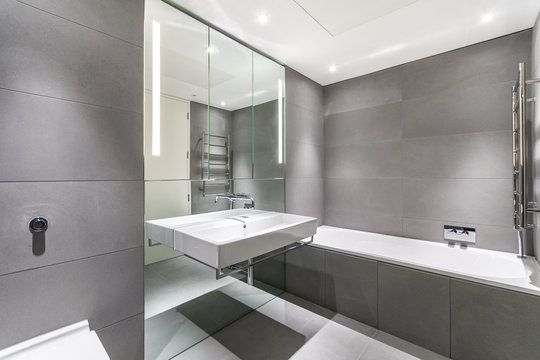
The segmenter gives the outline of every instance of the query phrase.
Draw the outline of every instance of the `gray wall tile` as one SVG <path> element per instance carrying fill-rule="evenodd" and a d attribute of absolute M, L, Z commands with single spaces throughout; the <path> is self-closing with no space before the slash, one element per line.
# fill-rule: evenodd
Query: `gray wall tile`
<path fill-rule="evenodd" d="M 403 236 L 418 239 L 447 243 L 443 238 L 443 231 L 444 225 L 466 226 L 476 229 L 476 244 L 471 246 L 487 249 L 517 253 L 517 233 L 512 226 L 494 226 L 470 223 L 424 219 L 403 218 Z"/>
<path fill-rule="evenodd" d="M 422 218 L 501 226 L 512 226 L 512 184 L 510 179 L 410 179 L 406 178 L 403 182 L 403 216 L 413 218 Z"/>
<path fill-rule="evenodd" d="M 3 126 L 0 135 L 0 181 L 77 180 L 142 180 L 143 174 L 142 114 L 88 105 L 0 89 L 0 111 L 3 117 Z"/>
<path fill-rule="evenodd" d="M 335 226 L 367 231 L 378 232 L 395 235 L 402 235 L 402 179 L 334 179 L 326 178 L 324 184 L 325 206 L 325 224 Z"/>
<path fill-rule="evenodd" d="M 3 205 L 0 223 L 0 253 L 5 255 L 0 263 L 0 275 L 23 270 L 135 247 L 142 246 L 143 218 L 143 182 L 135 181 L 128 182 L 73 182 L 69 183 L 47 182 L 0 183 L 0 198 Z M 49 227 L 46 233 L 46 250 L 42 256 L 34 256 L 32 252 L 32 236 L 28 229 L 29 220 L 36 216 L 45 216 L 49 221 Z"/>
<path fill-rule="evenodd" d="M 291 105 L 286 118 L 287 125 L 286 128 L 286 137 L 295 142 L 305 142 L 320 145 L 324 144 L 324 119 L 322 112 L 316 113 L 301 106 Z"/>
<path fill-rule="evenodd" d="M 324 154 L 324 147 L 321 145 L 317 145 L 306 142 L 296 142 L 292 139 L 287 138 L 286 163 L 286 176 L 292 178 L 322 178 L 323 174 Z"/>
<path fill-rule="evenodd" d="M 0 327 L 0 349 L 5 347 L 75 322 L 88 319 L 92 330 L 98 330 L 143 311 L 143 247 L 137 248 L 31 270 L 0 276 L 0 301 L 2 308 L 0 315 L 0 324 L 9 324 Z M 136 339 L 130 339 L 130 344 L 137 343 Z"/>
<path fill-rule="evenodd" d="M 96 331 L 99 338 L 111 359 L 134 360 L 144 360 L 144 318 L 143 314 L 138 314 L 116 323 Z"/>
<path fill-rule="evenodd" d="M 286 104 L 286 110 L 288 115 L 289 108 L 296 106 L 302 107 L 316 114 L 322 114 L 323 110 L 323 87 L 314 81 L 308 78 L 288 67 L 285 68 Z M 289 116 L 286 117 L 288 120 Z"/>
<path fill-rule="evenodd" d="M 283 201 L 285 197 L 285 179 L 237 179 L 233 181 L 233 186 L 234 192 L 241 193 L 247 193 L 253 196 L 255 203 L 255 208 L 263 210 L 283 212 L 285 205 Z M 240 202 L 237 206 L 243 206 Z"/>
<path fill-rule="evenodd" d="M 521 32 L 489 41 L 413 62 L 403 65 L 403 99 L 410 99 L 429 95 L 446 89 L 455 88 L 463 89 L 485 84 L 492 84 L 515 81 L 516 73 L 516 65 L 520 62 L 526 62 L 530 61 L 531 30 Z"/>
<path fill-rule="evenodd" d="M 0 31 L 3 35 L 3 40 L 0 44 L 0 88 L 15 90 L 92 104 L 122 109 L 142 114 L 143 84 L 143 52 L 142 48 L 89 29 L 13 0 L 5 0 L 0 5 Z"/>
<path fill-rule="evenodd" d="M 512 131 L 490 132 L 411 139 L 403 141 L 403 177 L 468 178 L 505 178 L 510 179 L 512 175 Z"/>
<path fill-rule="evenodd" d="M 402 141 L 370 142 L 345 146 L 327 147 L 325 150 L 325 176 L 327 179 L 338 178 L 400 178 L 402 173 Z"/>
<path fill-rule="evenodd" d="M 474 359 L 491 359 L 495 360 L 510 359 L 516 359 L 531 360 L 540 358 L 540 344 L 538 340 L 538 334 L 540 330 L 540 300 L 538 296 L 529 295 L 459 280 L 451 279 L 451 315 L 452 327 L 451 342 L 452 358 L 457 360 Z"/>
<path fill-rule="evenodd" d="M 514 81 L 501 83 L 482 85 L 464 89 L 458 88 L 446 89 L 440 92 L 436 92 L 424 97 L 407 100 L 402 103 L 403 138 L 415 138 L 427 136 L 458 134 L 477 132 L 512 130 L 510 120 L 511 98 L 509 94 Z"/>
<path fill-rule="evenodd" d="M 401 179 L 333 179 L 327 178 L 325 182 L 325 209 L 332 209 L 357 210 L 369 210 L 375 212 L 401 216 L 402 212 L 402 183 Z"/>
<path fill-rule="evenodd" d="M 324 145 L 323 141 L 324 129 L 323 106 L 323 89 L 320 85 L 291 69 L 287 67 L 285 72 L 286 80 L 286 94 L 287 98 L 285 110 L 286 114 L 286 211 L 317 217 L 320 225 L 324 220 L 323 174 L 324 168 Z"/>
<path fill-rule="evenodd" d="M 326 300 L 326 307 L 339 313 L 368 325 L 375 327 L 377 326 L 377 261 L 368 260 L 328 251 L 326 251 L 326 265 L 325 270 L 326 278 L 325 282 Z"/>
<path fill-rule="evenodd" d="M 536 101 L 534 104 L 534 117 L 532 121 L 535 131 L 532 131 L 532 141 L 533 175 L 533 190 L 535 199 L 540 199 L 540 147 L 537 145 L 540 144 L 538 128 L 540 124 L 540 102 Z M 538 14 L 534 27 L 533 26 L 531 57 L 531 78 L 540 78 L 540 14 Z M 536 258 L 540 258 L 540 231 L 534 228 L 532 236 L 531 235 L 532 241 L 531 247 Z M 540 98 L 538 86 L 533 86 L 531 95 Z M 534 214 L 534 220 L 536 224 L 540 223 L 540 219 L 539 214 Z"/>
<path fill-rule="evenodd" d="M 325 116 L 359 109 L 394 103 L 401 101 L 401 67 L 395 67 L 390 69 L 380 71 L 375 73 L 344 81 L 324 87 L 324 92 Z"/>
<path fill-rule="evenodd" d="M 401 140 L 401 102 L 391 104 L 328 115 L 325 121 L 325 144 L 327 147 L 332 146 L 340 146 L 356 144 L 367 141 Z"/>
<path fill-rule="evenodd" d="M 319 178 L 286 178 L 286 212 L 300 215 L 316 217 L 318 220 L 318 225 L 323 225 L 324 190 L 323 179 Z"/>
<path fill-rule="evenodd" d="M 325 251 L 311 247 L 305 246 L 298 249 L 291 251 L 286 254 L 286 259 L 285 286 L 286 291 L 321 306 L 325 306 L 325 277 L 324 273 L 325 269 Z"/>
<path fill-rule="evenodd" d="M 93 0 L 77 1 L 53 0 L 20 0 L 22 2 L 67 19 L 96 30 L 127 41 L 142 47 L 144 35 L 143 31 L 144 11 L 144 1 L 140 0 L 103 0 L 97 1 Z"/>
<path fill-rule="evenodd" d="M 401 215 L 388 214 L 387 212 L 368 209 L 357 209 L 351 210 L 330 208 L 326 208 L 324 216 L 325 220 L 324 223 L 327 225 L 365 231 L 400 236 L 402 235 L 402 219 Z"/>
<path fill-rule="evenodd" d="M 450 356 L 450 278 L 378 262 L 378 319 L 379 329 L 409 341 L 446 356 Z"/>
<path fill-rule="evenodd" d="M 510 230 L 512 215 L 511 161 L 510 88 L 515 79 L 516 65 L 519 61 L 528 61 L 532 31 L 528 30 L 324 87 L 325 105 L 324 224 L 389 234 L 410 236 L 440 241 L 443 224 L 470 225 L 479 229 L 477 247 L 509 251 L 515 248 L 514 234 Z M 402 182 L 385 190 L 389 177 Z M 371 182 L 352 180 L 366 178 Z M 344 177 L 352 181 L 345 184 Z"/>

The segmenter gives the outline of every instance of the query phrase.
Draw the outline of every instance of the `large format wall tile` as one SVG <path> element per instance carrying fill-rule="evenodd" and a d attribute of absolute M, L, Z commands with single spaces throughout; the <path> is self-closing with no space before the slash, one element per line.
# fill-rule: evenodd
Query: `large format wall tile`
<path fill-rule="evenodd" d="M 101 0 L 97 1 L 93 0 L 76 1 L 54 0 L 19 0 L 22 2 L 67 19 L 99 31 L 132 43 L 139 46 L 143 47 L 143 41 L 144 1 L 140 0 Z"/>
<path fill-rule="evenodd" d="M 393 103 L 401 101 L 401 67 L 395 67 L 393 68 L 326 86 L 324 92 L 325 116 L 364 108 Z"/>
<path fill-rule="evenodd" d="M 144 318 L 143 314 L 138 314 L 116 323 L 96 331 L 99 338 L 111 359 L 139 360 L 143 360 L 144 356 Z"/>
<path fill-rule="evenodd" d="M 402 66 L 403 72 L 403 99 L 408 99 L 420 97 L 453 88 L 463 89 L 485 84 L 493 84 L 511 81 L 515 81 L 518 62 L 530 62 L 531 31 L 527 30 L 518 33 L 478 44 L 406 64 Z"/>
<path fill-rule="evenodd" d="M 455 88 L 433 93 L 425 97 L 402 101 L 402 114 L 403 138 L 415 138 L 428 136 L 458 134 L 479 132 L 511 130 L 511 98 L 509 94 L 514 81 L 501 83 L 482 85 L 465 89 Z"/>
<path fill-rule="evenodd" d="M 89 318 L 91 330 L 98 330 L 127 318 L 143 312 L 143 247 L 137 248 L 31 270 L 0 276 L 0 301 L 2 308 L 0 315 L 0 324 L 6 324 L 0 327 L 0 349 L 41 334 Z M 134 339 L 129 339 L 129 344 L 133 344 Z"/>
<path fill-rule="evenodd" d="M 326 307 L 332 310 L 373 327 L 377 327 L 377 262 L 347 255 L 326 251 L 326 256 L 325 260 L 326 264 L 325 270 L 326 278 L 325 284 L 326 298 Z"/>
<path fill-rule="evenodd" d="M 325 277 L 324 273 L 325 269 L 325 250 L 305 246 L 298 249 L 291 251 L 286 254 L 285 289 L 288 292 L 319 305 L 325 306 Z"/>
<path fill-rule="evenodd" d="M 286 178 L 322 178 L 323 174 L 324 150 L 324 145 L 317 145 L 306 142 L 295 142 L 291 139 L 287 141 L 286 162 Z"/>
<path fill-rule="evenodd" d="M 345 178 L 349 179 L 366 178 L 400 178 L 402 173 L 402 141 L 370 142 L 344 146 L 328 147 L 325 150 L 325 176 L 327 179 L 336 178 Z"/>
<path fill-rule="evenodd" d="M 512 226 L 512 184 L 510 179 L 436 179 L 404 178 L 403 183 L 403 216 L 411 218 L 424 218 L 429 219 L 502 226 Z"/>
<path fill-rule="evenodd" d="M 413 178 L 417 177 L 436 178 L 512 178 L 512 131 L 490 132 L 432 137 L 404 140 L 403 145 L 403 176 Z"/>
<path fill-rule="evenodd" d="M 446 356 L 450 356 L 450 279 L 446 277 L 378 262 L 378 319 L 379 329 Z"/>
<path fill-rule="evenodd" d="M 0 181 L 77 180 L 142 180 L 143 174 L 142 114 L 88 105 L 0 89 L 0 112 L 2 116 L 2 130 L 0 134 Z"/>
<path fill-rule="evenodd" d="M 8 0 L 0 2 L 0 31 L 3 39 L 0 43 L 0 88 L 15 90 L 92 104 L 122 109 L 142 113 L 143 85 L 143 49 L 139 47 L 111 37 L 13 0 Z"/>
<path fill-rule="evenodd" d="M 323 225 L 324 191 L 323 179 L 319 178 L 286 178 L 286 212 L 300 215 L 316 217 L 318 225 Z"/>
<path fill-rule="evenodd" d="M 286 110 L 289 115 L 289 109 L 293 107 L 298 106 L 308 110 L 316 114 L 323 114 L 323 90 L 322 86 L 292 69 L 288 67 L 285 68 L 286 102 Z"/>
<path fill-rule="evenodd" d="M 452 279 L 451 284 L 451 312 L 452 322 L 451 345 L 452 359 L 459 360 L 469 360 L 482 359 L 499 360 L 508 359 L 535 360 L 540 358 L 540 343 L 537 338 L 540 331 L 540 298 L 537 296 L 515 292 L 460 280 Z"/>
<path fill-rule="evenodd" d="M 332 146 L 341 146 L 357 144 L 361 142 L 370 141 L 398 140 L 401 139 L 401 103 L 395 103 L 334 114 L 327 116 L 325 122 L 325 144 L 327 147 Z"/>
<path fill-rule="evenodd" d="M 402 212 L 402 188 L 401 179 L 331 179 L 327 178 L 325 182 L 325 209 L 367 210 L 400 216 Z"/>
<path fill-rule="evenodd" d="M 518 249 L 517 234 L 516 230 L 511 226 L 497 226 L 441 220 L 420 219 L 410 218 L 403 218 L 403 236 L 411 238 L 446 243 L 443 237 L 443 233 L 444 225 L 464 226 L 476 229 L 476 245 L 470 245 L 479 248 L 517 253 Z"/>
<path fill-rule="evenodd" d="M 133 181 L 123 182 L 108 181 L 104 182 L 44 182 L 0 183 L 0 198 L 3 205 L 0 219 L 0 253 L 2 257 L 0 264 L 0 274 L 4 274 L 111 252 L 141 246 L 143 239 L 143 185 L 141 181 Z M 45 234 L 46 248 L 45 253 L 39 257 L 32 254 L 32 236 L 28 228 L 29 221 L 36 216 L 43 216 L 49 220 L 49 227 Z"/>
<path fill-rule="evenodd" d="M 389 214 L 385 211 L 368 209 L 355 209 L 351 210 L 336 208 L 330 208 L 326 207 L 324 215 L 324 224 L 327 225 L 352 229 L 398 236 L 402 235 L 402 218 L 400 214 Z"/>
<path fill-rule="evenodd" d="M 324 143 L 324 118 L 322 113 L 316 113 L 303 107 L 293 105 L 287 109 L 286 126 L 286 137 L 291 139 L 294 142 L 306 142 L 321 145 Z"/>

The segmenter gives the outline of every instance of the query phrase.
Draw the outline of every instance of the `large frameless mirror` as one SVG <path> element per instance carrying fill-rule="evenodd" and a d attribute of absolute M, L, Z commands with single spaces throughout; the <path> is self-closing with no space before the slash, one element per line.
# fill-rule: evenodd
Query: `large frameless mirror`
<path fill-rule="evenodd" d="M 225 210 L 233 206 L 229 202 L 215 199 L 217 194 L 246 193 L 255 198 L 255 209 L 284 211 L 285 126 L 284 111 L 284 68 L 161 0 L 146 0 L 145 16 L 144 137 L 145 221 Z M 145 238 L 145 359 L 169 359 L 210 336 L 275 297 L 284 287 L 284 258 L 278 256 L 255 267 L 255 286 L 247 286 L 242 274 L 216 279 L 215 270 L 188 257 L 178 251 Z"/>

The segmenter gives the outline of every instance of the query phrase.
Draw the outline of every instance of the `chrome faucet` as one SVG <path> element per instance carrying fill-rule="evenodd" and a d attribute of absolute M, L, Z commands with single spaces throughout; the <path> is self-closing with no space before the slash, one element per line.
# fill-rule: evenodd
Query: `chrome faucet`
<path fill-rule="evenodd" d="M 228 199 L 230 204 L 229 209 L 233 209 L 234 202 L 239 201 L 245 202 L 244 203 L 244 208 L 254 208 L 255 204 L 253 197 L 249 194 L 243 193 L 234 194 L 236 193 L 225 193 L 221 194 L 217 194 L 215 198 L 215 202 L 216 204 L 219 199 Z"/>

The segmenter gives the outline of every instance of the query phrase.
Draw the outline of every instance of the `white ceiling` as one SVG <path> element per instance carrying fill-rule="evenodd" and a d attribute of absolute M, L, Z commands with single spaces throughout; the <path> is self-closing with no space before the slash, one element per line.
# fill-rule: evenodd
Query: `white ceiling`
<path fill-rule="evenodd" d="M 483 41 L 532 27 L 540 9 L 540 0 L 325 0 L 174 0 L 177 4 L 236 37 L 323 85 L 333 83 Z M 264 25 L 257 22 L 257 16 L 267 14 L 268 20 Z M 491 22 L 483 22 L 482 18 L 488 14 L 492 14 Z M 328 70 L 333 64 L 338 70 L 332 73 Z"/>

